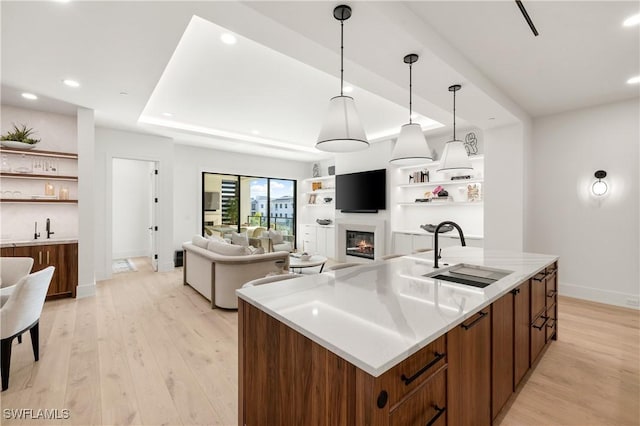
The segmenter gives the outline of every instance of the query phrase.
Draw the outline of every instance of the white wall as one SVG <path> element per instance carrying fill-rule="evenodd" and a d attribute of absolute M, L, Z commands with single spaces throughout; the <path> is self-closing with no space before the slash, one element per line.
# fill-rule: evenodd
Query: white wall
<path fill-rule="evenodd" d="M 113 196 L 112 203 L 112 258 L 117 259 L 151 255 L 151 232 L 148 228 L 153 225 L 151 221 L 152 195 L 152 175 L 155 164 L 153 162 L 115 158 L 113 162 L 112 173 L 112 192 Z"/>
<path fill-rule="evenodd" d="M 524 230 L 524 134 L 522 125 L 518 124 L 492 129 L 485 131 L 485 180 L 483 188 L 484 192 L 484 248 L 519 251 L 523 250 Z"/>
<path fill-rule="evenodd" d="M 640 239 L 639 210 L 640 187 L 639 182 L 639 127 L 640 107 L 637 99 L 589 108 L 536 119 L 533 125 L 532 199 L 530 204 L 534 210 L 526 224 L 529 240 L 526 249 L 530 251 L 560 255 L 560 294 L 623 306 L 628 305 L 626 300 L 640 297 L 639 252 Z M 595 179 L 592 174 L 600 168 L 608 172 L 609 195 L 600 199 L 590 194 L 590 185 Z"/>
<path fill-rule="evenodd" d="M 245 175 L 299 180 L 310 176 L 308 163 L 222 151 L 213 150 L 190 146 L 176 144 L 174 151 L 174 219 L 173 250 L 180 250 L 183 242 L 192 240 L 193 235 L 201 233 L 202 223 L 202 172 L 207 172 Z M 301 212 L 301 204 L 302 200 L 298 197 L 298 212 Z"/>
<path fill-rule="evenodd" d="M 77 113 L 78 121 L 77 130 L 78 152 L 78 213 L 79 217 L 78 228 L 78 280 L 77 297 L 95 296 L 95 289 L 96 276 L 95 271 L 97 247 L 99 242 L 96 236 L 96 201 L 100 199 L 101 193 L 95 190 L 96 177 L 95 168 L 95 119 L 93 109 L 78 108 Z"/>
<path fill-rule="evenodd" d="M 158 198 L 156 223 L 159 229 L 156 235 L 156 244 L 158 256 L 158 268 L 160 272 L 173 270 L 173 221 L 174 213 L 173 209 L 174 161 L 174 148 L 173 141 L 168 138 L 97 127 L 95 136 L 96 140 L 95 157 L 95 184 L 93 190 L 97 196 L 95 206 L 96 251 L 95 255 L 96 261 L 95 267 L 97 280 L 111 278 L 112 244 L 112 179 L 113 171 L 112 167 L 114 158 L 123 158 L 157 162 L 159 172 L 157 182 L 157 194 Z"/>

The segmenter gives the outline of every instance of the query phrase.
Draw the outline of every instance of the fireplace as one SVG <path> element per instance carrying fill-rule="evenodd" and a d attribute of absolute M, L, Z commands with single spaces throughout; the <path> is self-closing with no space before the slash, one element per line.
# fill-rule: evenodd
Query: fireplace
<path fill-rule="evenodd" d="M 373 260 L 375 257 L 374 245 L 375 243 L 374 232 L 356 231 L 346 230 L 346 255 L 364 258 Z"/>

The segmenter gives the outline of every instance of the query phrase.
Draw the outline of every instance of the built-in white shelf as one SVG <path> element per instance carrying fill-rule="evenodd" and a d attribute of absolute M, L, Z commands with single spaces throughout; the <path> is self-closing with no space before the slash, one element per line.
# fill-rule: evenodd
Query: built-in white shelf
<path fill-rule="evenodd" d="M 431 168 L 439 166 L 440 162 L 438 161 L 429 162 L 413 165 L 401 166 L 396 168 L 396 170 L 422 169 L 427 168 Z M 484 161 L 484 155 L 475 155 L 473 156 L 469 156 L 469 158 L 472 162 L 479 161 Z"/>
<path fill-rule="evenodd" d="M 440 186 L 449 185 L 459 185 L 469 183 L 481 183 L 485 181 L 480 178 L 477 179 L 467 179 L 453 180 L 441 181 L 421 182 L 417 183 L 405 184 L 398 185 L 399 188 L 409 188 L 418 187 L 435 186 L 442 185 Z"/>
<path fill-rule="evenodd" d="M 313 191 L 304 193 L 305 195 L 316 194 L 331 193 L 335 192 L 335 188 L 322 188 L 324 189 L 320 189 Z"/>
<path fill-rule="evenodd" d="M 478 201 L 472 202 L 462 202 L 440 201 L 436 201 L 434 202 L 402 202 L 397 204 L 400 206 L 408 206 L 427 207 L 458 206 L 482 206 L 483 203 Z"/>
<path fill-rule="evenodd" d="M 324 176 L 311 178 L 307 178 L 302 181 L 308 183 L 308 182 L 323 181 L 328 181 L 333 180 L 335 179 L 335 175 L 327 175 L 329 176 Z"/>

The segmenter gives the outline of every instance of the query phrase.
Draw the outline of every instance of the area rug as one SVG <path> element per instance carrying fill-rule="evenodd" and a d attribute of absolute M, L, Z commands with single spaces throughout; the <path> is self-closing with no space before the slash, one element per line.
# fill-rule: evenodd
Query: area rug
<path fill-rule="evenodd" d="M 112 267 L 112 273 L 132 272 L 136 272 L 137 270 L 134 263 L 131 259 L 117 259 L 113 260 Z"/>

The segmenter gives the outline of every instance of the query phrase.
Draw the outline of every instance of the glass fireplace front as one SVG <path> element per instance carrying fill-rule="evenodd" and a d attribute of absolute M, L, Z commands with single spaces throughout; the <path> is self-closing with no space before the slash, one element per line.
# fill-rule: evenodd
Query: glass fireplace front
<path fill-rule="evenodd" d="M 360 257 L 374 260 L 374 232 L 353 231 L 347 230 L 346 233 L 346 255 Z"/>

